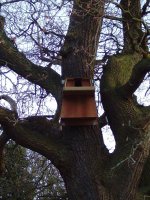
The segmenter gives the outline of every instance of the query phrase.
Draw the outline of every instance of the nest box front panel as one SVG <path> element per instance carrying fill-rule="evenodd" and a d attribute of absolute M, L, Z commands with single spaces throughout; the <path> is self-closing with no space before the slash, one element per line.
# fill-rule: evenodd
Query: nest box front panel
<path fill-rule="evenodd" d="M 61 118 L 85 118 L 96 117 L 97 115 L 95 103 L 95 101 L 92 96 L 88 96 L 88 98 L 84 96 L 66 96 L 63 98 L 62 107 Z"/>

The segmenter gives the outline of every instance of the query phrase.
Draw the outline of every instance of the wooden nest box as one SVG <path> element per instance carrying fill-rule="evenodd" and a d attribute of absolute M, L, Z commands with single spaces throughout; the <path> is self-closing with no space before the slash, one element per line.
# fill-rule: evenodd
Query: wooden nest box
<path fill-rule="evenodd" d="M 97 113 L 95 100 L 95 96 L 94 91 L 95 93 L 94 87 L 90 79 L 82 78 L 69 78 L 65 80 L 63 91 L 62 107 L 61 112 L 61 122 L 62 126 L 78 126 L 95 125 L 98 123 L 97 120 Z"/>

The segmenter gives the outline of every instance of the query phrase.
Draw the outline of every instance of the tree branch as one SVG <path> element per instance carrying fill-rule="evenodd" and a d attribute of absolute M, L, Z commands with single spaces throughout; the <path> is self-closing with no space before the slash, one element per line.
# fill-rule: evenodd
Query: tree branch
<path fill-rule="evenodd" d="M 108 123 L 106 113 L 103 113 L 98 119 L 98 123 L 100 128 L 102 128 L 107 125 L 108 125 Z"/>
<path fill-rule="evenodd" d="M 0 64 L 1 66 L 6 65 L 12 70 L 29 81 L 33 83 L 38 85 L 47 91 L 47 93 L 51 93 L 53 95 L 57 102 L 59 102 L 59 100 L 61 93 L 62 86 L 61 83 L 61 78 L 59 74 L 57 73 L 52 69 L 48 67 L 46 68 L 36 65 L 26 58 L 26 57 L 23 53 L 19 52 L 17 48 L 15 47 L 13 43 L 7 36 L 3 28 L 3 23 L 1 27 L 1 18 L 0 21 Z M 3 16 L 2 19 L 3 21 Z"/>
<path fill-rule="evenodd" d="M 66 155 L 64 155 L 66 151 L 65 147 L 58 136 L 56 137 L 55 133 L 56 134 L 58 135 L 59 133 L 58 127 L 55 127 L 53 122 L 52 124 L 49 120 L 43 118 L 41 119 L 31 118 L 29 119 L 27 118 L 23 120 L 16 119 L 13 112 L 5 108 L 1 107 L 0 108 L 0 122 L 6 134 L 17 143 L 27 148 L 37 152 L 41 154 L 49 159 L 54 163 L 54 162 L 59 163 L 66 161 L 68 159 Z"/>
<path fill-rule="evenodd" d="M 144 58 L 134 66 L 131 76 L 128 82 L 120 88 L 117 90 L 125 97 L 127 97 L 132 96 L 132 95 L 140 85 L 142 82 L 147 72 L 148 73 L 150 70 L 150 58 Z"/>
<path fill-rule="evenodd" d="M 0 97 L 0 101 L 2 99 L 6 101 L 10 104 L 11 110 L 17 113 L 17 104 L 12 98 L 7 95 L 1 95 Z"/>
<path fill-rule="evenodd" d="M 150 0 L 147 0 L 143 6 L 142 9 L 142 16 L 146 15 L 147 14 L 147 10 L 150 3 Z"/>
<path fill-rule="evenodd" d="M 134 1 L 136 0 L 125 1 L 127 0 L 122 0 L 120 1 L 120 5 L 122 12 L 123 23 L 122 21 L 123 28 L 124 44 L 123 52 L 126 53 L 140 52 L 142 53 L 147 52 L 147 41 L 146 36 L 142 29 L 142 21 L 141 8 L 140 1 L 138 0 Z"/>
<path fill-rule="evenodd" d="M 12 1 L 0 3 L 0 6 L 3 6 L 11 3 L 15 3 L 20 2 L 25 0 L 12 0 Z"/>
<path fill-rule="evenodd" d="M 124 20 L 120 17 L 119 17 L 108 15 L 104 15 L 104 18 L 114 20 L 123 22 L 122 21 Z"/>

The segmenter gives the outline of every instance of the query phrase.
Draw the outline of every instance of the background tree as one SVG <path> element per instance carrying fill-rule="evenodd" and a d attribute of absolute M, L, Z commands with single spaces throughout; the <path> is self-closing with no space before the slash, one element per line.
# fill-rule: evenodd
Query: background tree
<path fill-rule="evenodd" d="M 31 200 L 36 199 L 44 200 L 45 199 L 63 200 L 67 199 L 66 193 L 63 182 L 58 172 L 51 163 L 44 157 L 36 153 L 32 152 L 26 151 L 26 149 L 16 144 L 10 140 L 8 144 L 5 146 L 4 153 L 4 162 L 5 166 L 3 167 L 3 171 L 0 178 L 0 198 L 4 200 L 14 199 L 27 199 Z"/>
<path fill-rule="evenodd" d="M 45 200 L 51 199 L 54 200 L 67 200 L 66 189 L 65 191 L 64 183 L 59 173 L 51 163 L 51 162 L 46 159 L 46 158 L 42 156 L 37 153 L 32 152 L 29 152 L 28 155 L 28 161 L 30 161 L 30 165 L 29 163 L 30 168 L 30 172 L 32 176 L 32 181 L 34 185 L 34 199 Z"/>
<path fill-rule="evenodd" d="M 2 175 L 0 178 L 0 198 L 5 200 L 10 199 L 26 199 L 33 200 L 34 194 L 34 186 L 32 181 L 32 177 L 29 171 L 28 170 L 29 163 L 27 159 L 25 159 L 25 153 L 26 155 L 25 149 L 21 147 L 16 145 L 11 141 L 10 143 L 6 145 L 5 150 L 5 167 Z"/>
<path fill-rule="evenodd" d="M 17 143 L 27 148 L 37 152 L 49 159 L 59 170 L 64 180 L 68 195 L 70 199 L 80 199 L 127 200 L 140 199 L 143 194 L 149 194 L 150 189 L 149 182 L 150 178 L 148 173 L 145 177 L 145 173 L 149 170 L 150 126 L 150 109 L 149 105 L 142 105 L 138 103 L 135 93 L 145 78 L 149 79 L 150 61 L 148 48 L 149 30 L 148 16 L 149 14 L 149 1 L 131 0 L 112 1 L 98 0 L 83 0 L 47 2 L 43 0 L 35 1 L 7 1 L 3 0 L 1 4 L 1 11 L 3 15 L 0 20 L 1 21 L 0 40 L 0 63 L 2 67 L 2 80 L 8 79 L 8 69 L 16 73 L 17 81 L 11 80 L 13 87 L 9 91 L 3 84 L 1 89 L 4 94 L 0 97 L 5 100 L 10 104 L 11 110 L 3 106 L 0 109 L 0 120 L 4 133 L 0 136 L 1 152 L 4 145 L 10 137 Z M 101 100 L 104 110 L 104 114 L 99 117 L 99 126 L 81 126 L 75 127 L 67 126 L 60 129 L 59 119 L 62 97 L 62 80 L 67 77 L 84 77 L 95 79 L 100 87 L 100 94 Z M 108 124 L 113 132 L 116 143 L 116 147 L 114 152 L 110 155 L 104 144 L 101 128 Z M 44 106 L 41 99 L 50 94 L 53 96 L 57 103 L 57 110 L 54 115 L 47 109 L 48 115 L 44 116 L 40 107 Z M 27 108 L 27 100 L 31 98 L 31 93 L 36 99 L 33 100 L 34 112 L 30 108 L 23 113 L 23 109 L 18 110 L 20 103 Z M 7 95 L 12 93 L 15 96 L 16 102 Z M 59 74 L 57 64 L 61 70 L 61 75 Z M 67 22 L 67 15 L 69 16 L 69 23 Z M 148 94 L 149 85 L 147 85 L 147 94 Z M 67 23 L 62 23 L 65 19 Z M 57 68 L 53 68 L 55 64 Z"/>

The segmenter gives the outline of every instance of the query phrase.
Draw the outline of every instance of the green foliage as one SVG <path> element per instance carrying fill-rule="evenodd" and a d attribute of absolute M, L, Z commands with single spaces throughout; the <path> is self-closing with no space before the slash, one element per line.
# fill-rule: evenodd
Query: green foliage
<path fill-rule="evenodd" d="M 8 143 L 5 149 L 5 169 L 0 179 L 0 195 L 2 199 L 24 200 L 26 199 L 31 200 L 33 199 L 33 195 L 34 187 L 32 180 L 32 177 L 29 171 L 28 166 L 29 168 L 29 163 L 27 159 L 26 158 L 26 153 L 25 149 L 20 146 L 16 145 L 15 145 L 12 141 Z"/>
<path fill-rule="evenodd" d="M 30 152 L 30 153 L 29 157 L 31 158 L 32 155 L 32 159 L 30 159 L 30 163 L 31 168 L 30 168 L 32 176 L 33 176 L 35 188 L 35 196 L 37 200 L 66 200 L 68 199 L 66 193 L 63 180 L 62 179 L 58 171 L 51 163 L 51 162 L 46 159 L 46 158 L 42 156 L 37 153 Z"/>
<path fill-rule="evenodd" d="M 26 149 L 18 145 L 11 141 L 6 145 L 5 152 L 5 169 L 0 179 L 0 199 L 7 200 L 34 200 L 32 199 L 41 200 L 67 200 L 66 192 L 65 189 L 64 184 L 62 180 L 58 171 L 54 167 L 47 159 L 40 155 L 36 153 L 30 151 L 26 151 Z"/>

